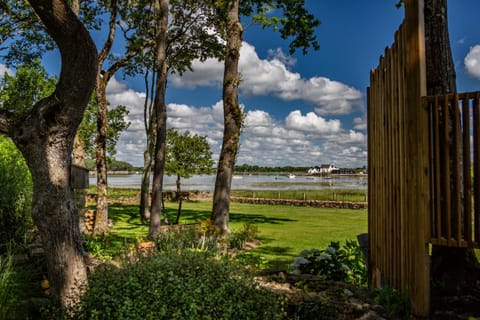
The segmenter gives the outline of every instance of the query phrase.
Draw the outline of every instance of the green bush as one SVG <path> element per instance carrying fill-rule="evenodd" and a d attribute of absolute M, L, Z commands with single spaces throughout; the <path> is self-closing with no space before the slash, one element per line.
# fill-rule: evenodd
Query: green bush
<path fill-rule="evenodd" d="M 367 279 L 366 270 L 361 251 L 357 241 L 347 240 L 345 245 L 341 247 L 339 242 L 331 242 L 329 246 L 323 250 L 314 249 L 310 250 L 305 250 L 300 253 L 300 256 L 295 259 L 292 265 L 294 273 L 320 275 L 324 276 L 328 279 L 339 281 L 343 281 L 355 284 L 365 284 Z"/>
<path fill-rule="evenodd" d="M 228 243 L 228 247 L 232 249 L 243 249 L 247 241 L 251 241 L 255 239 L 258 234 L 258 227 L 249 223 L 245 223 L 242 228 L 238 230 L 234 230 L 228 237 L 227 241 Z"/>
<path fill-rule="evenodd" d="M 18 242 L 22 241 L 26 231 L 31 225 L 31 215 L 32 181 L 30 173 L 24 159 L 11 140 L 1 135 L 0 136 L 0 253 L 5 253 L 7 244 L 11 241 Z"/>
<path fill-rule="evenodd" d="M 259 288 L 245 270 L 232 261 L 214 255 L 207 251 L 184 251 L 180 253 L 161 253 L 148 257 L 140 258 L 137 262 L 129 263 L 123 268 L 108 266 L 96 270 L 90 277 L 90 287 L 83 297 L 81 304 L 71 316 L 75 319 L 260 319 L 281 319 L 283 312 L 280 307 L 279 299 L 272 293 Z"/>

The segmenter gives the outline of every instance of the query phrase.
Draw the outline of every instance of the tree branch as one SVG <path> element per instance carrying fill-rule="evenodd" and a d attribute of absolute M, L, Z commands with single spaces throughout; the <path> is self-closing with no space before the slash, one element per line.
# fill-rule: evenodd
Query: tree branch
<path fill-rule="evenodd" d="M 112 47 L 115 36 L 116 26 L 116 18 L 118 9 L 117 2 L 116 0 L 111 0 L 110 10 L 109 31 L 107 39 L 105 42 L 103 47 L 99 55 L 99 63 L 102 64 L 105 60 Z"/>
<path fill-rule="evenodd" d="M 62 59 L 61 73 L 55 91 L 52 95 L 36 104 L 35 109 L 44 115 L 52 115 L 58 121 L 63 121 L 69 124 L 73 124 L 75 129 L 81 121 L 84 109 L 89 101 L 91 93 L 95 85 L 98 63 L 97 50 L 88 32 L 64 0 L 29 0 L 29 2 L 43 23 L 48 33 L 58 45 Z"/>

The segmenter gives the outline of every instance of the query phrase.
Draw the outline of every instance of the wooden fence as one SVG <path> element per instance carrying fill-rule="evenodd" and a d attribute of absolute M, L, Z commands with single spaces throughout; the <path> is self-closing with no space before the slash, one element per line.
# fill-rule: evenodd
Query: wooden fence
<path fill-rule="evenodd" d="M 369 273 L 370 285 L 376 287 L 388 285 L 408 293 L 411 299 L 413 310 L 416 315 L 425 316 L 429 314 L 430 297 L 428 244 L 430 239 L 430 178 L 428 114 L 426 109 L 422 107 L 422 97 L 426 92 L 423 26 L 423 12 L 422 1 L 405 1 L 406 18 L 395 35 L 395 42 L 380 58 L 378 67 L 370 72 L 370 86 L 367 90 L 368 106 L 368 141 L 369 199 Z"/>
<path fill-rule="evenodd" d="M 480 190 L 480 92 L 466 93 L 424 97 L 424 107 L 428 109 L 430 116 L 431 165 L 433 172 L 431 182 L 432 206 L 431 226 L 432 244 L 448 246 L 480 248 L 480 193 L 473 190 Z"/>
<path fill-rule="evenodd" d="M 428 316 L 430 311 L 430 261 L 429 254 L 432 245 L 480 248 L 480 92 L 465 93 L 436 96 L 426 96 L 425 61 L 422 0 L 405 0 L 405 19 L 395 35 L 395 43 L 380 57 L 379 66 L 370 73 L 370 86 L 367 91 L 368 100 L 369 234 L 369 277 L 371 286 L 378 287 L 386 284 L 406 292 L 410 297 L 414 314 L 418 316 Z"/>

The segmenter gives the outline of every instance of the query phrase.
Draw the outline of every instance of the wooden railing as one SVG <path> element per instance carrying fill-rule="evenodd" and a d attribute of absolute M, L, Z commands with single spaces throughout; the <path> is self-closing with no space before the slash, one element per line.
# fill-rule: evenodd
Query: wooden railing
<path fill-rule="evenodd" d="M 431 218 L 431 242 L 436 245 L 480 248 L 480 101 L 480 92 L 464 93 L 425 97 L 423 101 L 430 114 L 431 165 L 433 173 L 431 177 L 432 213 Z"/>

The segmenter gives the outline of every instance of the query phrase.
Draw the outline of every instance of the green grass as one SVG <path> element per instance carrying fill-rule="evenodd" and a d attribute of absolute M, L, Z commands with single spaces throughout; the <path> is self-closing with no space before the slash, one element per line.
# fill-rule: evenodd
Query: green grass
<path fill-rule="evenodd" d="M 232 196 L 236 197 L 259 198 L 276 199 L 312 200 L 333 201 L 333 200 L 344 201 L 361 202 L 366 201 L 367 191 L 359 189 L 322 189 L 318 190 L 232 190 Z"/>
<path fill-rule="evenodd" d="M 367 210 L 330 209 L 305 207 L 257 205 L 247 204 L 231 203 L 230 214 L 231 230 L 240 229 L 246 222 L 258 226 L 261 245 L 250 252 L 267 259 L 275 267 L 284 267 L 294 259 L 301 250 L 314 248 L 323 249 L 332 241 L 344 241 L 348 239 L 356 239 L 356 235 L 367 231 Z M 114 228 L 106 240 L 109 253 L 115 254 L 124 244 L 134 242 L 137 237 L 146 237 L 149 227 L 140 222 L 137 205 L 110 205 L 109 215 L 114 224 Z M 192 223 L 210 217 L 212 201 L 189 201 L 183 203 L 180 223 Z M 166 202 L 166 209 L 171 221 L 174 220 L 178 204 L 174 202 Z"/>

